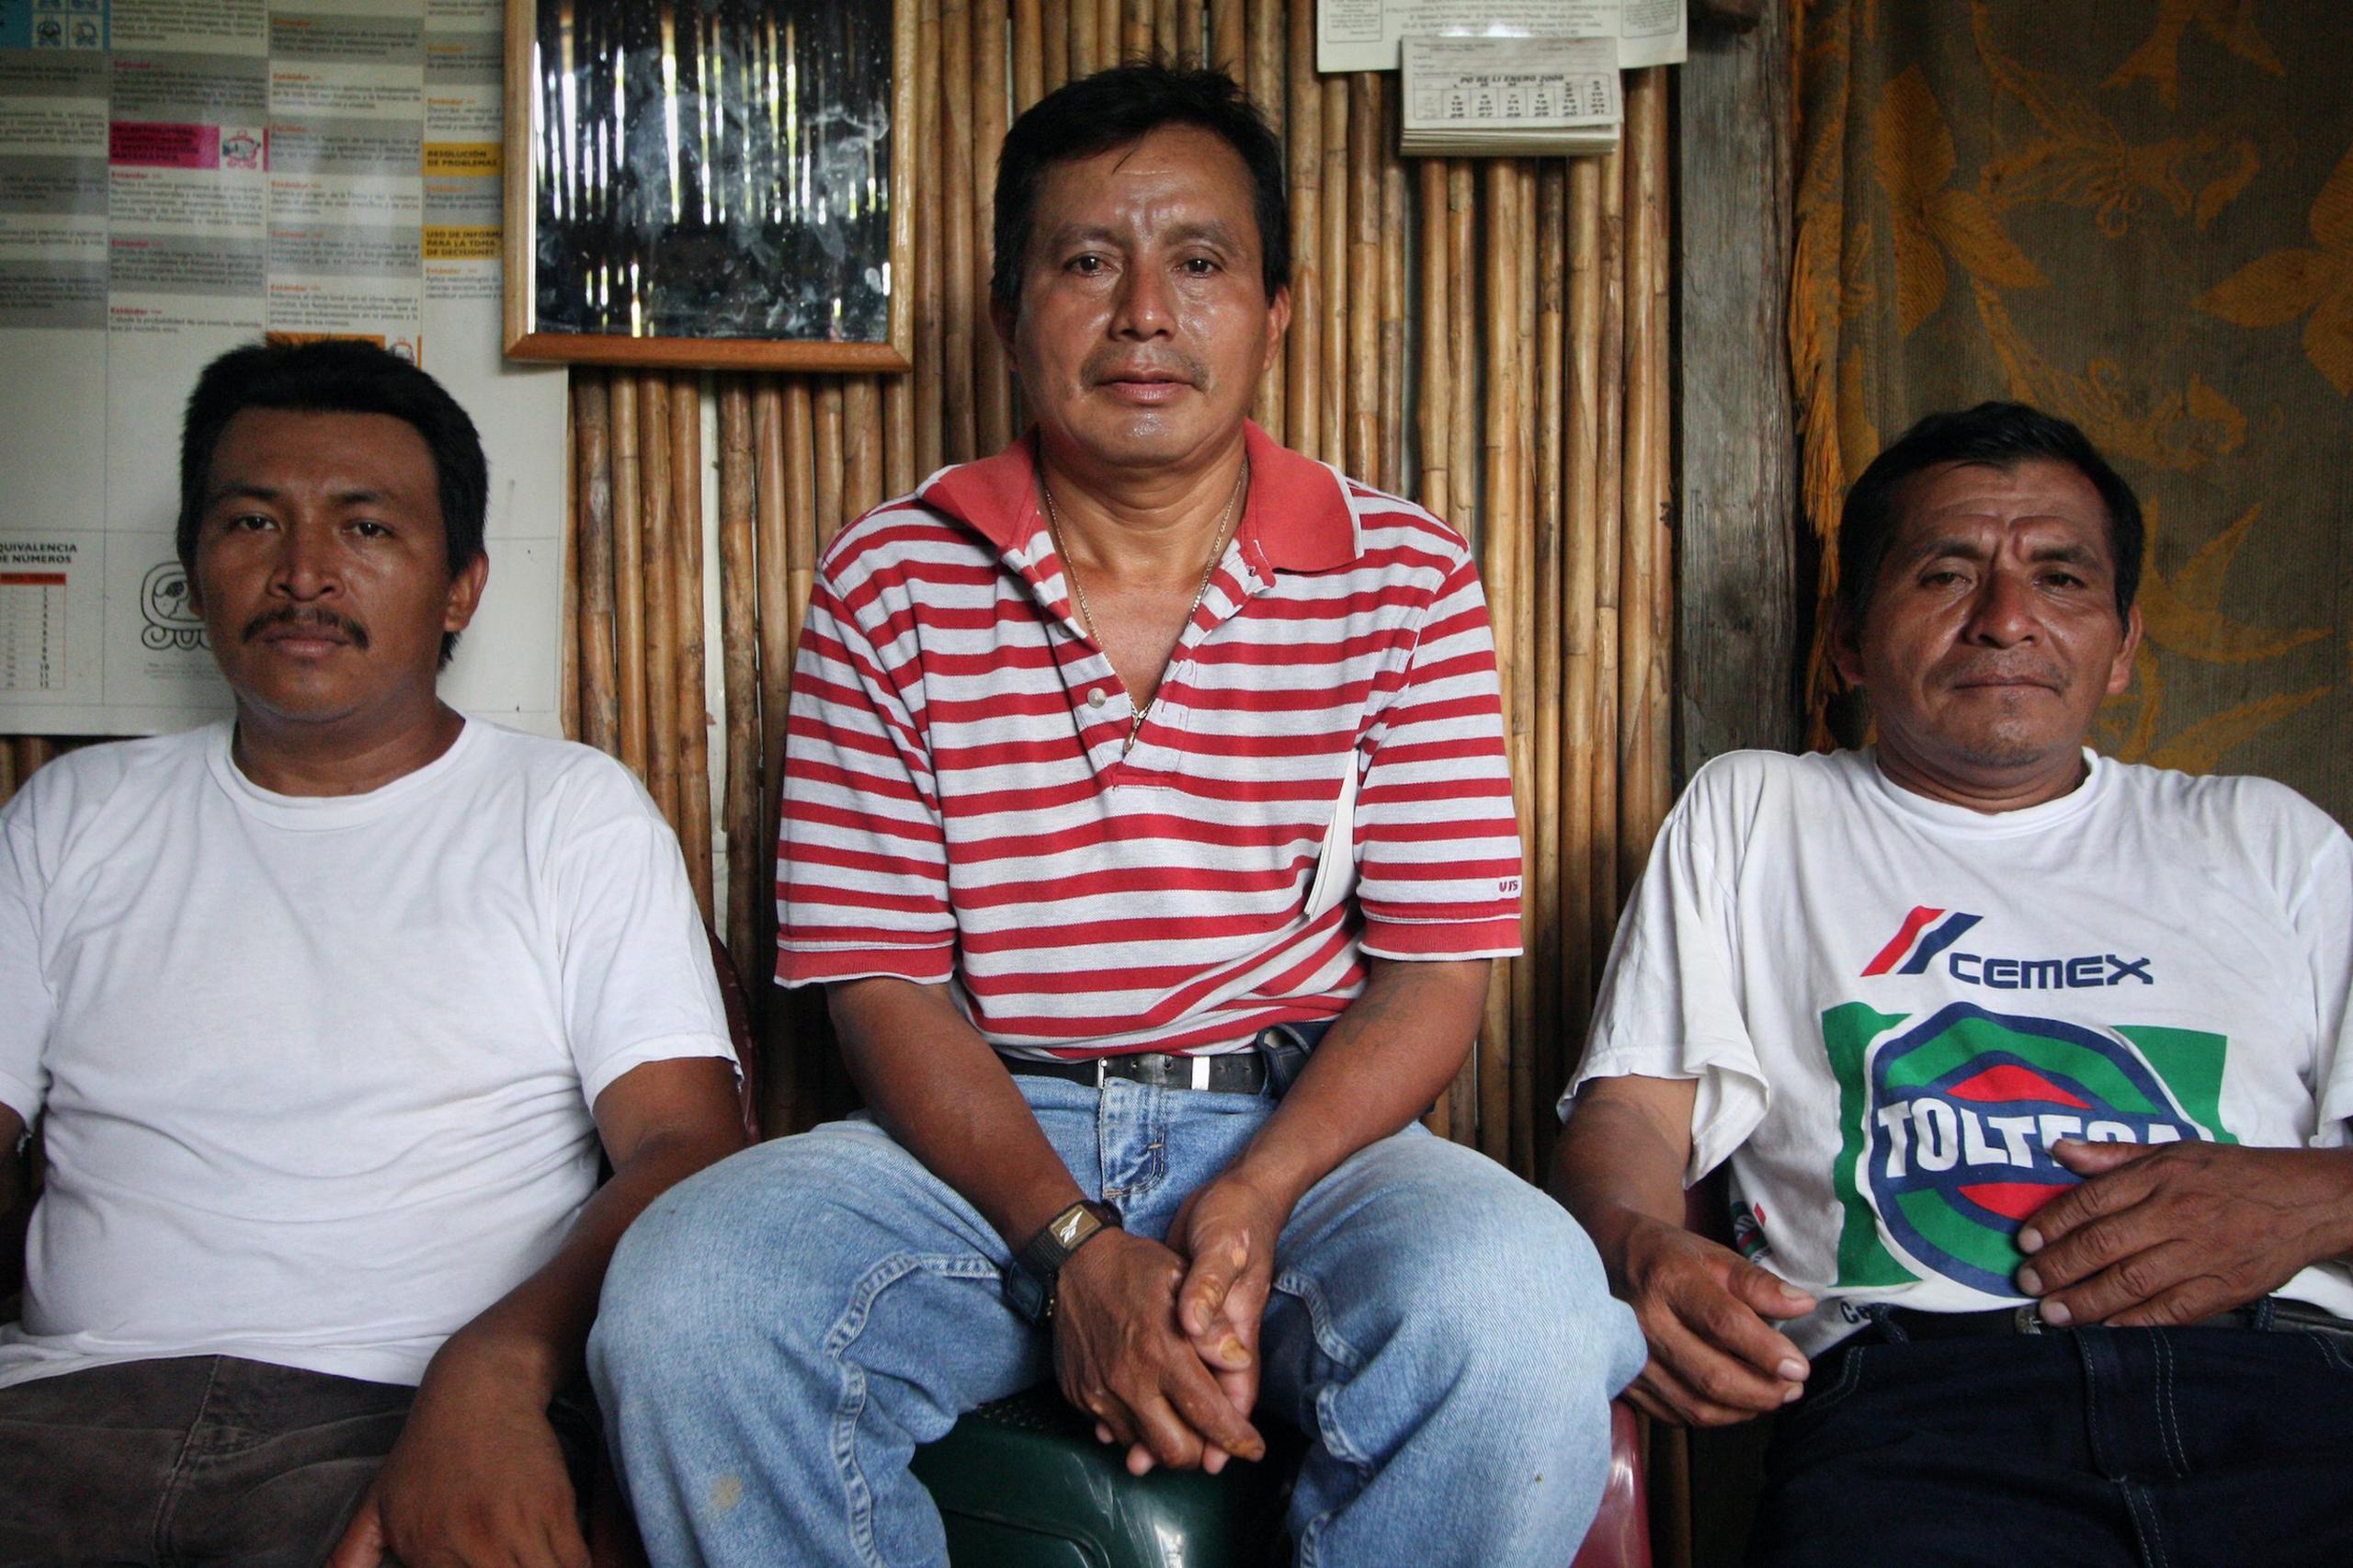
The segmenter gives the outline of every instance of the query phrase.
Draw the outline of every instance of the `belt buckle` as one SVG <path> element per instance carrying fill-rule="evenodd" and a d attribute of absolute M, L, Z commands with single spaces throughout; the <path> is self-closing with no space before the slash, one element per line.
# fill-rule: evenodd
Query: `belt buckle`
<path fill-rule="evenodd" d="M 1093 1085 L 1099 1091 L 1104 1087 L 1107 1080 L 1109 1057 L 1098 1055 L 1092 1060 L 1093 1074 Z"/>
<path fill-rule="evenodd" d="M 2046 1333 L 2046 1324 L 2040 1313 L 2038 1302 L 2028 1302 L 2014 1308 L 2012 1312 L 2014 1332 L 2020 1335 L 2040 1336 Z"/>

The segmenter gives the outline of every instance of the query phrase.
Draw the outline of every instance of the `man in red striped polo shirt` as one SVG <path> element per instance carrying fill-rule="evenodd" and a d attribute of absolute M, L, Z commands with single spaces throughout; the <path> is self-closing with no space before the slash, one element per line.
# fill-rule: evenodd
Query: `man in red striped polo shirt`
<path fill-rule="evenodd" d="M 1060 88 L 1013 126 L 999 164 L 993 312 L 1036 426 L 1002 455 L 947 471 L 843 529 L 822 562 L 794 678 L 779 874 L 781 983 L 822 984 L 870 1115 L 764 1146 L 682 1190 L 630 1237 L 607 1293 L 595 1357 L 650 1549 L 660 1562 L 940 1563 L 943 1528 L 907 1460 L 968 1409 L 1052 1376 L 1137 1471 L 1260 1458 L 1265 1407 L 1313 1438 L 1290 1518 L 1303 1561 L 1556 1564 L 1573 1551 L 1597 1502 L 1607 1455 L 1607 1399 L 1642 1366 L 1642 1344 L 1574 1222 L 1538 1191 L 1416 1123 L 1474 1038 L 1491 959 L 1517 952 L 1520 870 L 1486 610 L 1469 549 L 1437 518 L 1281 448 L 1245 418 L 1290 316 L 1279 148 L 1245 97 L 1222 74 L 1132 65 Z"/>

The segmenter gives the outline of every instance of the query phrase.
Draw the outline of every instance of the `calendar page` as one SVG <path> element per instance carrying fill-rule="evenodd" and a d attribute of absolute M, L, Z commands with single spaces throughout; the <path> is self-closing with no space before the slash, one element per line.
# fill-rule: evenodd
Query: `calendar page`
<path fill-rule="evenodd" d="M 1622 120 L 1621 80 L 1608 39 L 1500 40 L 1444 38 L 1405 40 L 1401 151 L 1409 155 L 1559 155 L 1604 152 L 1616 143 Z"/>

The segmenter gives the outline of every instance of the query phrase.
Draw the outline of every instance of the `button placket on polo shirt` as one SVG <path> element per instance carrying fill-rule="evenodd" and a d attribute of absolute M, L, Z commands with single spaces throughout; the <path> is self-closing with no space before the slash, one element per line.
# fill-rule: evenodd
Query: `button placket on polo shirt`
<path fill-rule="evenodd" d="M 1180 767 L 1185 750 L 1181 738 L 1188 734 L 1196 705 L 1190 698 L 1198 652 L 1265 586 L 1237 540 L 1230 541 L 1211 585 L 1194 617 L 1187 621 L 1163 674 L 1159 694 L 1149 710 L 1136 742 L 1114 766 L 1114 783 L 1169 787 L 1164 782 Z M 1243 592 L 1238 598 L 1228 591 L 1228 578 L 1238 576 Z"/>
<path fill-rule="evenodd" d="M 1065 684 L 1072 699 L 1074 716 L 1093 772 L 1104 784 L 1116 787 L 1128 758 L 1122 756 L 1134 709 L 1106 653 L 1093 644 L 1079 629 L 1074 640 L 1087 652 L 1086 658 L 1065 668 Z"/>
<path fill-rule="evenodd" d="M 1032 516 L 1034 532 L 1025 545 L 1004 555 L 1026 586 L 1032 601 L 1043 616 L 1048 651 L 1051 653 L 1071 710 L 1074 731 L 1093 774 L 1100 780 L 1116 771 L 1132 712 L 1122 686 L 1106 653 L 1093 643 L 1078 618 L 1067 566 L 1054 551 L 1040 514 Z M 1044 564 L 1051 558 L 1063 590 L 1059 598 L 1049 596 Z M 1064 642 L 1077 648 L 1080 657 L 1065 657 Z"/>
<path fill-rule="evenodd" d="M 1133 701 L 1104 651 L 1094 642 L 1078 616 L 1067 563 L 1051 555 L 1063 591 L 1058 599 L 1048 596 L 1042 567 L 1051 550 L 1051 536 L 1040 527 L 1022 551 L 1008 555 L 1048 619 L 1050 646 L 1055 631 L 1083 651 L 1084 656 L 1069 661 L 1057 654 L 1057 666 L 1070 702 L 1074 724 L 1093 772 L 1110 789 L 1137 784 L 1166 774 L 1182 755 L 1182 746 L 1155 737 L 1155 732 L 1182 735 L 1188 730 L 1192 705 L 1173 696 L 1156 699 L 1131 746 L 1126 743 L 1135 716 Z M 1162 676 L 1161 688 L 1187 687 L 1198 649 L 1253 597 L 1269 586 L 1238 538 L 1231 540 L 1198 611 L 1184 626 Z M 1229 578 L 1239 578 L 1240 597 L 1228 591 Z M 1144 766 L 1147 753 L 1165 753 L 1152 767 Z M 1200 624 L 1200 611 L 1210 613 L 1207 626 Z"/>
<path fill-rule="evenodd" d="M 1101 779 L 1118 772 L 1122 760 L 1121 752 L 1132 717 L 1132 707 L 1106 656 L 1081 637 L 1077 641 L 1089 651 L 1086 659 L 1071 667 L 1066 683 L 1073 699 L 1074 716 L 1093 772 Z M 1080 672 L 1099 665 L 1101 672 L 1082 676 Z"/>

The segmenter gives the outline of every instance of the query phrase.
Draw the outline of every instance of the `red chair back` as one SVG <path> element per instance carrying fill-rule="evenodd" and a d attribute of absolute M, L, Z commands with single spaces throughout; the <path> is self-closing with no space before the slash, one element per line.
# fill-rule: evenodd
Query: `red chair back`
<path fill-rule="evenodd" d="M 1631 1408 L 1620 1402 L 1611 1405 L 1611 1460 L 1598 1512 L 1574 1561 L 1572 1568 L 1653 1568 L 1640 1421 Z"/>

